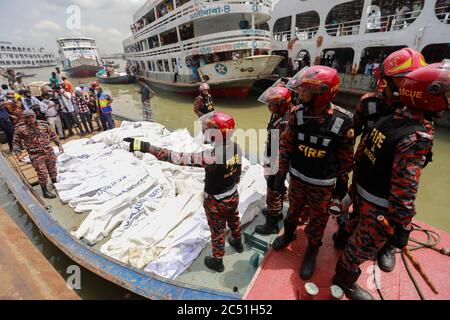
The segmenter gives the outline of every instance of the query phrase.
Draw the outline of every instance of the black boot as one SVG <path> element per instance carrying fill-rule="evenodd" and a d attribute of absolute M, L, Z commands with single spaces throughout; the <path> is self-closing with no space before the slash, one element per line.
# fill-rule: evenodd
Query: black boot
<path fill-rule="evenodd" d="M 44 198 L 51 199 L 53 199 L 57 197 L 56 195 L 48 191 L 47 186 L 42 185 L 41 187 L 42 189 Z"/>
<path fill-rule="evenodd" d="M 333 234 L 332 238 L 334 243 L 334 247 L 337 249 L 344 250 L 347 244 L 349 239 L 351 236 L 351 234 L 344 230 L 344 229 L 343 225 L 340 225 L 338 231 Z"/>
<path fill-rule="evenodd" d="M 263 225 L 256 226 L 255 231 L 256 233 L 264 235 L 277 234 L 278 234 L 280 230 L 279 231 L 278 222 L 284 217 L 281 215 L 275 216 L 271 215 L 267 215 L 266 218 L 266 223 Z"/>
<path fill-rule="evenodd" d="M 223 260 L 224 259 L 207 256 L 204 261 L 205 265 L 210 269 L 211 269 L 220 273 L 224 271 L 225 268 L 224 267 Z"/>
<path fill-rule="evenodd" d="M 362 288 L 358 285 L 356 283 L 362 271 L 355 272 L 346 270 L 342 265 L 339 259 L 336 269 L 336 273 L 333 279 L 333 284 L 339 286 L 345 293 L 347 297 L 352 300 L 374 300 L 373 296 L 367 291 Z"/>
<path fill-rule="evenodd" d="M 305 280 L 309 280 L 311 279 L 316 267 L 316 260 L 319 250 L 320 246 L 314 246 L 310 244 L 309 243 L 304 254 L 304 258 L 300 271 L 300 275 L 301 279 Z"/>
<path fill-rule="evenodd" d="M 297 227 L 294 225 L 290 224 L 285 221 L 284 226 L 284 233 L 283 235 L 276 238 L 272 245 L 272 247 L 275 251 L 279 251 L 288 247 L 290 243 L 296 239 L 296 231 Z"/>
<path fill-rule="evenodd" d="M 394 270 L 396 261 L 396 254 L 397 248 L 389 244 L 386 244 L 380 251 L 378 255 L 378 265 L 382 271 L 387 272 L 392 272 Z"/>
<path fill-rule="evenodd" d="M 229 244 L 239 253 L 241 253 L 245 250 L 244 249 L 241 238 L 235 238 L 231 236 L 228 239 Z"/>

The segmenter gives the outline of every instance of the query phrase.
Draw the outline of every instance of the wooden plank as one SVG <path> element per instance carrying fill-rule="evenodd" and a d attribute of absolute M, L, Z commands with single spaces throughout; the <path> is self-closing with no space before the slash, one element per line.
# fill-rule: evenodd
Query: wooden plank
<path fill-rule="evenodd" d="M 0 209 L 0 243 L 3 243 L 0 247 L 0 299 L 25 300 L 80 300 L 79 296 L 72 290 L 68 288 L 64 279 L 52 266 L 3 209 Z"/>

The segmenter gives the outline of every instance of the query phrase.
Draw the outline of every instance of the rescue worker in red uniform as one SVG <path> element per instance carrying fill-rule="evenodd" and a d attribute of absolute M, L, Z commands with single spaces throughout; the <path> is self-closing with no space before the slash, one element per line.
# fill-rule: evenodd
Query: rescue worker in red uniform
<path fill-rule="evenodd" d="M 350 238 L 343 254 L 336 267 L 336 274 L 332 281 L 344 290 L 348 298 L 358 300 L 373 299 L 371 295 L 356 284 L 361 272 L 359 266 L 367 260 L 376 259 L 379 250 L 389 241 L 394 247 L 401 249 L 406 246 L 412 229 L 411 222 L 416 213 L 415 204 L 421 173 L 425 163 L 427 154 L 432 148 L 433 136 L 427 128 L 430 123 L 427 119 L 439 117 L 449 107 L 450 87 L 450 62 L 434 64 L 414 71 L 405 76 L 400 86 L 400 97 L 403 107 L 397 109 L 395 113 L 379 121 L 365 137 L 357 151 L 357 160 L 354 173 L 356 188 L 354 206 L 359 215 L 357 227 Z M 395 230 L 395 234 L 390 237 L 377 218 L 380 214 L 384 216 Z"/>
<path fill-rule="evenodd" d="M 263 103 L 267 104 L 268 108 L 271 113 L 271 117 L 267 129 L 268 136 L 266 144 L 265 159 L 264 164 L 265 176 L 267 180 L 267 210 L 265 210 L 266 221 L 264 225 L 255 226 L 255 232 L 265 235 L 272 234 L 279 234 L 278 222 L 283 219 L 282 211 L 283 207 L 283 202 L 285 191 L 281 193 L 275 190 L 273 185 L 275 170 L 274 164 L 278 165 L 279 144 L 280 138 L 288 123 L 289 111 L 291 104 L 291 95 L 290 90 L 285 87 L 280 86 L 276 86 L 270 88 L 264 92 L 258 100 Z M 274 137 L 278 137 L 277 145 L 273 146 L 274 141 L 272 141 Z M 273 152 L 274 147 L 277 147 L 276 152 Z"/>
<path fill-rule="evenodd" d="M 231 140 L 236 121 L 232 117 L 222 113 L 214 112 L 201 119 L 206 130 L 204 138 L 208 141 L 213 141 L 214 150 L 210 152 L 192 153 L 177 153 L 167 149 L 159 148 L 133 138 L 126 138 L 125 141 L 130 142 L 130 152 L 139 151 L 152 154 L 159 160 L 186 166 L 204 167 L 206 171 L 204 193 L 204 207 L 211 233 L 213 256 L 206 257 L 204 262 L 207 267 L 218 272 L 224 272 L 223 257 L 225 253 L 225 231 L 227 224 L 231 231 L 231 235 L 228 239 L 229 244 L 239 253 L 243 252 L 242 235 L 241 225 L 238 210 L 239 199 L 238 186 L 242 172 L 241 151 L 238 145 Z"/>
<path fill-rule="evenodd" d="M 279 171 L 274 179 L 274 188 L 281 193 L 288 171 L 290 175 L 289 196 L 289 208 L 287 216 L 284 221 L 284 234 L 276 239 L 273 244 L 274 250 L 281 250 L 286 247 L 294 240 L 299 218 L 307 208 L 310 220 L 305 232 L 308 239 L 308 244 L 300 272 L 300 277 L 305 280 L 310 279 L 315 271 L 316 260 L 329 217 L 329 207 L 332 196 L 342 196 L 347 193 L 348 185 L 348 175 L 352 169 L 355 138 L 351 113 L 331 103 L 338 91 L 340 80 L 336 70 L 325 66 L 314 66 L 305 68 L 298 73 L 288 86 L 296 90 L 301 104 L 291 110 L 288 126 L 282 136 L 280 150 Z"/>
<path fill-rule="evenodd" d="M 206 83 L 202 83 L 199 88 L 200 92 L 200 95 L 195 99 L 194 104 L 194 111 L 197 115 L 199 118 L 211 112 L 215 111 L 213 104 L 213 100 L 211 95 L 210 92 L 210 86 Z"/>
<path fill-rule="evenodd" d="M 60 153 L 64 152 L 63 148 L 56 133 L 52 129 L 47 122 L 36 120 L 36 114 L 31 110 L 25 110 L 23 113 L 24 121 L 18 124 L 14 133 L 13 148 L 19 161 L 22 162 L 25 155 L 21 153 L 21 147 L 24 146 L 28 153 L 32 164 L 35 169 L 38 176 L 39 183 L 42 189 L 44 197 L 51 199 L 56 198 L 56 195 L 48 191 L 47 186 L 48 176 L 50 176 L 52 183 L 56 183 L 57 179 L 56 156 L 50 144 L 52 140 L 59 148 Z"/>
<path fill-rule="evenodd" d="M 363 137 L 372 130 L 377 122 L 383 117 L 393 114 L 397 108 L 401 106 L 399 91 L 400 84 L 406 75 L 411 72 L 427 65 L 423 56 L 420 52 L 410 48 L 404 48 L 389 55 L 384 61 L 380 69 L 379 82 L 379 92 L 367 94 L 361 98 L 361 102 L 357 107 L 354 115 L 355 135 Z M 333 236 L 335 247 L 339 249 L 344 249 L 350 236 L 355 228 L 358 221 L 358 216 L 356 211 L 347 220 L 344 214 L 339 220 L 340 228 Z M 378 264 L 380 269 L 386 272 L 390 272 L 394 269 L 396 260 L 395 257 L 396 248 L 388 242 L 385 248 L 379 251 Z M 431 150 L 427 162 L 431 160 Z M 429 129 L 434 128 L 431 125 Z"/>

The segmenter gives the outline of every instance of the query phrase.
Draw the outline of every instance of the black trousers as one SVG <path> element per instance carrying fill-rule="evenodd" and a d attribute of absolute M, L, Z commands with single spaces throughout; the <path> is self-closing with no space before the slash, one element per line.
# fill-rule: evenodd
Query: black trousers
<path fill-rule="evenodd" d="M 66 126 L 68 130 L 70 135 L 72 135 L 74 134 L 72 130 L 72 129 L 74 126 L 74 124 L 78 127 L 81 132 L 79 133 L 84 136 L 84 132 L 82 128 L 81 124 L 79 120 L 76 112 L 70 112 L 68 113 L 63 113 L 63 119 Z"/>
<path fill-rule="evenodd" d="M 79 115 L 81 119 L 81 121 L 85 130 L 85 132 L 91 132 L 91 134 L 94 130 L 92 119 L 90 112 L 85 112 L 87 113 L 79 113 Z"/>

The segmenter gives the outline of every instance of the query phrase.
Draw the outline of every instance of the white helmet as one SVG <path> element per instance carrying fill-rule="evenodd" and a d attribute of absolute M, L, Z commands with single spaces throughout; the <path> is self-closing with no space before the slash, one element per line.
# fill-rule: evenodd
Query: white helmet
<path fill-rule="evenodd" d="M 202 83 L 199 88 L 200 91 L 206 90 L 210 90 L 210 86 L 206 83 Z"/>

